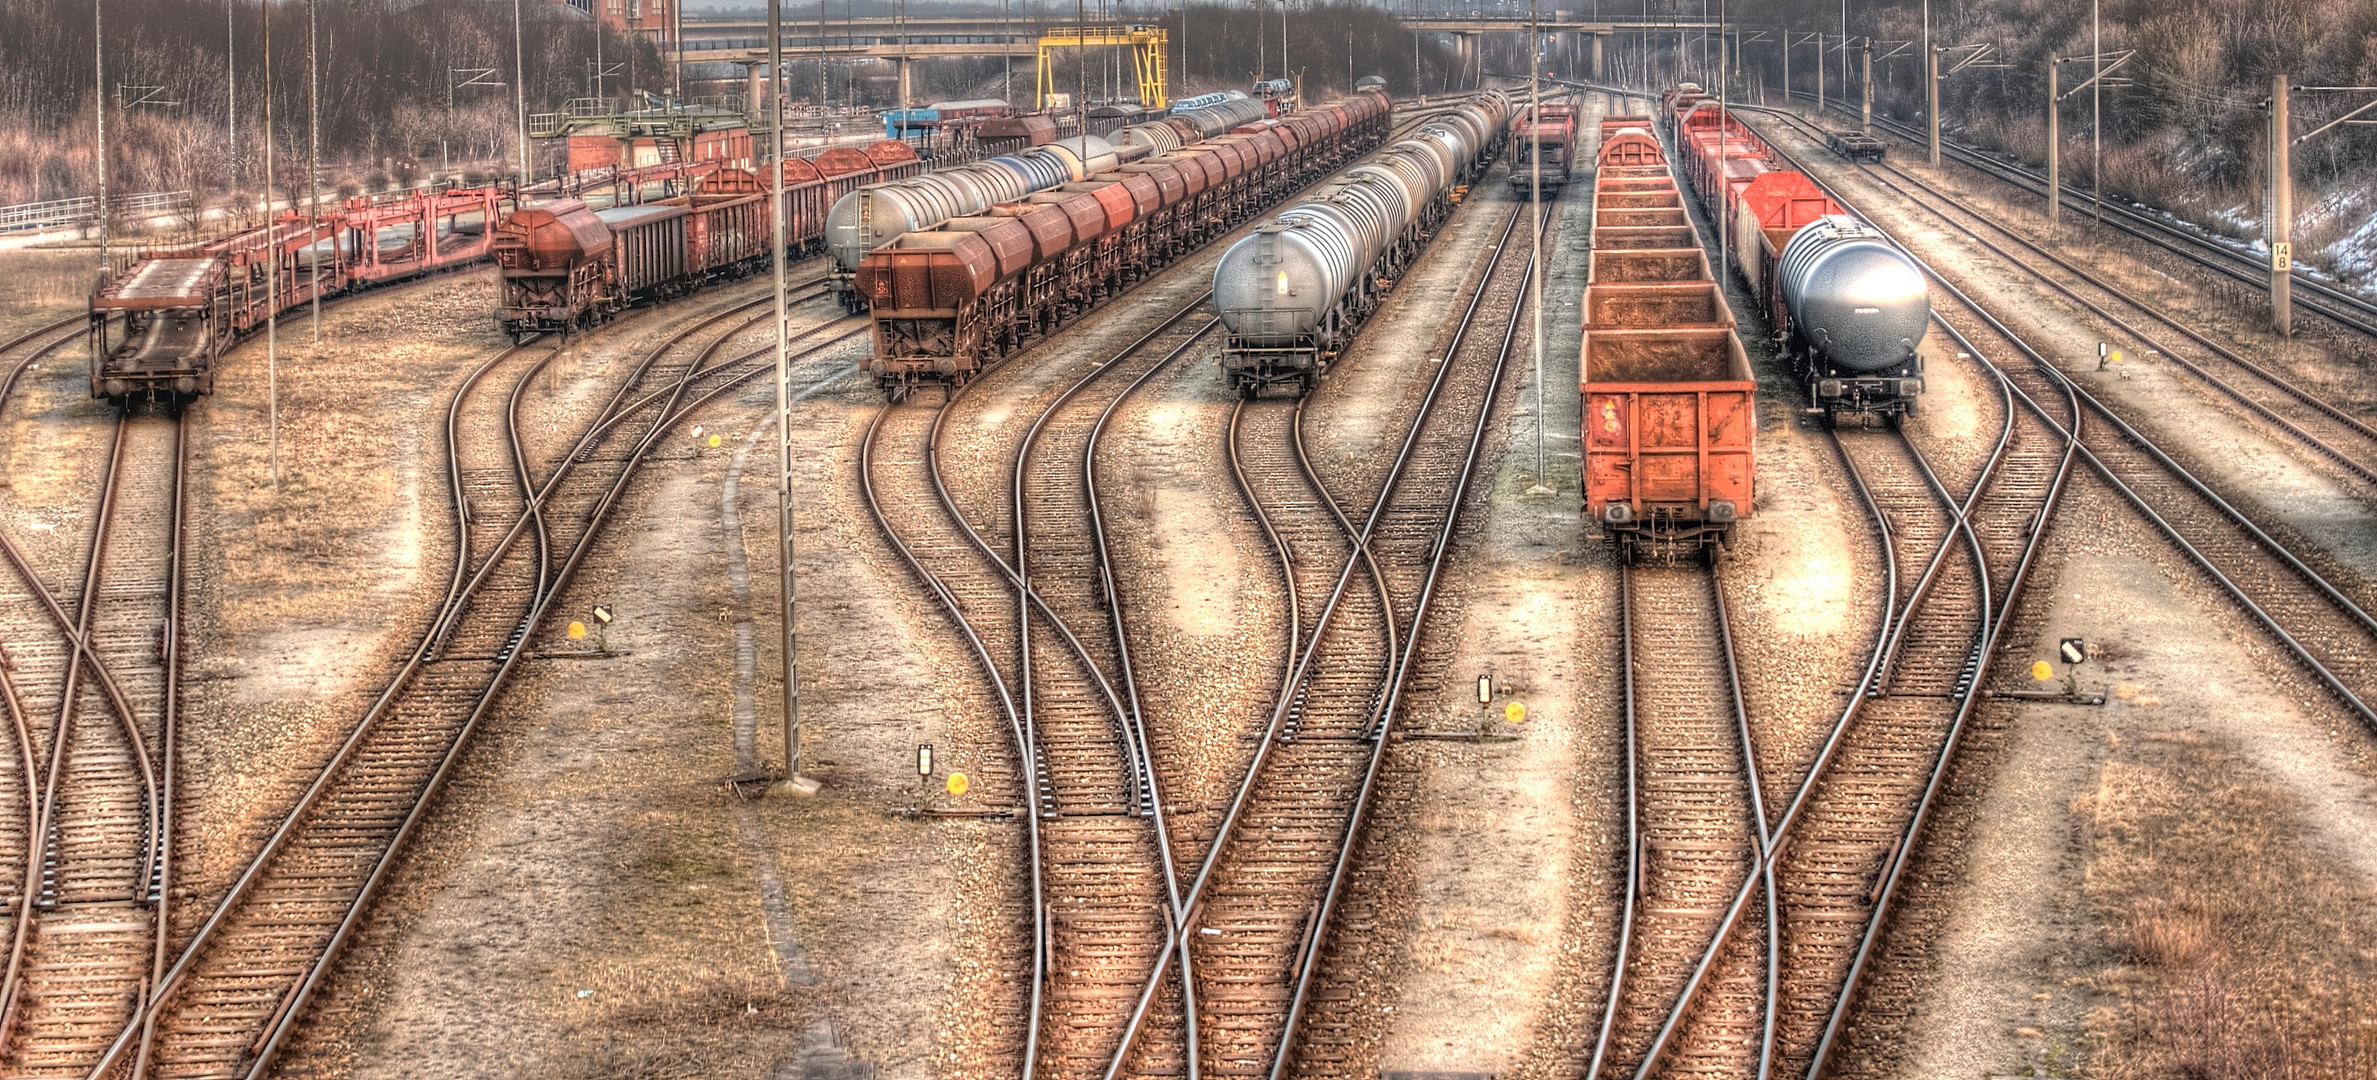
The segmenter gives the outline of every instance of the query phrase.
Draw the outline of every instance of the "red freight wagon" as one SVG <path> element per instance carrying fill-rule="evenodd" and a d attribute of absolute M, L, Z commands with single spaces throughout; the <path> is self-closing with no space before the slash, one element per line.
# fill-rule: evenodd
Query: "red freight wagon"
<path fill-rule="evenodd" d="M 1586 509 L 1627 559 L 1647 547 L 1707 550 L 1729 539 L 1731 527 L 1751 510 L 1754 467 L 1755 381 L 1728 314 L 1724 324 L 1658 325 L 1643 328 L 1587 327 L 1583 346 L 1584 468 Z"/>
<path fill-rule="evenodd" d="M 1686 214 L 1677 180 L 1658 141 L 1630 122 L 1605 123 L 1594 194 L 1593 232 L 1584 297 L 1581 384 L 1585 509 L 1623 559 L 1632 560 L 1649 551 L 1710 556 L 1753 507 L 1755 383 L 1720 284 Z"/>

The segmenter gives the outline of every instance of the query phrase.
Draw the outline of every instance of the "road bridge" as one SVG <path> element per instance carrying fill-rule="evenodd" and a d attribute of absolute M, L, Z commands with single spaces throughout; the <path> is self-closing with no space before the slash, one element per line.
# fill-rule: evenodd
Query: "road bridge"
<path fill-rule="evenodd" d="M 899 65 L 902 101 L 907 99 L 912 62 L 937 57 L 1034 57 L 1045 34 L 1071 30 L 1071 22 L 970 16 L 936 17 L 785 20 L 783 42 L 787 60 L 886 60 Z M 729 62 L 757 71 L 767 58 L 767 23 L 748 19 L 688 20 L 683 24 L 681 47 L 666 54 L 666 60 L 678 63 Z M 1716 32 L 1728 24 L 1710 20 L 1584 20 L 1556 17 L 1536 23 L 1541 33 L 1591 36 L 1589 75 L 1600 78 L 1604 39 L 1616 35 Z M 1489 34 L 1526 34 L 1527 19 L 1458 15 L 1400 18 L 1401 25 L 1411 32 L 1453 36 L 1465 65 L 1474 54 L 1477 38 Z"/>

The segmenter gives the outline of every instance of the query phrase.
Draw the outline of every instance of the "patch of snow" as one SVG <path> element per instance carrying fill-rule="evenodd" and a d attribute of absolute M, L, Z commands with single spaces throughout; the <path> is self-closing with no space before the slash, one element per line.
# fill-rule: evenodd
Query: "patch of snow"
<path fill-rule="evenodd" d="M 2377 200 L 2367 189 L 2335 193 L 2320 201 L 2317 211 L 2323 215 L 2338 214 L 2357 216 L 2359 225 L 2322 250 L 2345 275 L 2364 279 L 2377 276 L 2377 213 L 2370 212 L 2371 203 Z"/>

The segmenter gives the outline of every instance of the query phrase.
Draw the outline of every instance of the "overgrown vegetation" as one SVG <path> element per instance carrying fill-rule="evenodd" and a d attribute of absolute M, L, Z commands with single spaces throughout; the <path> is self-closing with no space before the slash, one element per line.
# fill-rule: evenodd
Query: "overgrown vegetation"
<path fill-rule="evenodd" d="M 2103 91 L 2104 188 L 2220 228 L 2258 236 L 2268 158 L 2268 100 L 2273 76 L 2286 74 L 2296 86 L 2377 86 L 2377 0 L 2103 0 L 2101 39 L 2107 55 L 2135 50 L 2135 57 Z M 2094 50 L 2088 0 L 1970 0 L 1931 6 L 1933 40 L 1942 46 L 1991 45 L 2003 66 L 1973 66 L 1945 80 L 1942 111 L 1945 128 L 2037 163 L 2046 157 L 2046 57 L 2088 57 Z M 2377 127 L 2340 127 L 2295 149 L 2298 257 L 2341 261 L 2347 271 L 2377 272 L 2377 229 L 2353 245 L 2336 243 L 2377 217 Z M 1919 45 L 1875 64 L 1876 112 L 1920 123 L 1924 91 Z M 1841 34 L 1841 8 L 1828 0 L 1747 0 L 1735 8 L 1744 24 Z M 1922 4 L 1899 2 L 1849 8 L 1848 35 L 1880 39 L 1877 57 L 1922 37 Z M 2087 185 L 2091 178 L 2091 95 L 2083 93 L 2063 103 L 2064 171 L 2068 182 Z M 2370 95 L 2303 93 L 2295 96 L 2295 133 L 2299 136 L 2367 101 Z M 1780 60 L 1771 41 L 1745 47 L 1746 65 L 1772 86 L 1780 81 Z M 1791 63 L 1795 87 L 1812 91 L 1813 46 L 1801 46 Z M 2089 63 L 2066 63 L 2060 87 L 2068 91 L 2089 77 Z M 1829 68 L 1829 93 L 1856 92 L 1842 83 L 1842 53 L 1833 52 Z"/>
<path fill-rule="evenodd" d="M 516 123 L 511 80 L 513 57 L 512 7 L 469 0 L 434 0 L 414 6 L 327 0 L 317 7 L 321 145 L 326 161 L 352 165 L 363 182 L 415 162 L 435 166 L 442 153 L 457 161 L 500 160 L 510 152 Z M 102 0 L 112 176 L 118 191 L 191 190 L 202 194 L 260 180 L 264 56 L 261 7 L 251 1 Z M 11 29 L 0 37 L 0 204 L 77 196 L 95 191 L 93 26 L 91 6 L 0 0 L 0 19 Z M 593 23 L 565 5 L 533 0 L 526 5 L 525 94 L 531 112 L 585 93 L 586 63 L 595 53 Z M 302 181 L 307 140 L 306 11 L 304 4 L 274 4 L 271 60 L 279 184 Z M 608 60 L 634 58 L 632 86 L 660 86 L 658 54 L 613 34 L 605 42 Z M 499 87 L 472 87 L 448 92 L 454 68 L 495 68 Z M 236 152 L 229 127 L 236 90 Z M 125 106 L 144 97 L 157 104 Z"/>
<path fill-rule="evenodd" d="M 509 168 L 516 134 L 512 6 L 472 0 L 434 0 L 411 6 L 344 0 L 319 0 L 316 45 L 320 79 L 320 146 L 334 186 L 374 188 L 440 168 Z M 97 0 L 103 6 L 111 178 L 117 192 L 189 190 L 218 205 L 229 191 L 254 191 L 262 174 L 263 8 L 250 0 Z M 0 36 L 0 205 L 86 195 L 97 187 L 91 8 L 0 0 L 9 35 Z M 1286 20 L 1286 72 L 1321 99 L 1347 91 L 1352 78 L 1381 74 L 1400 92 L 1470 85 L 1496 60 L 1460 72 L 1449 49 L 1409 34 L 1383 8 L 1334 1 L 1291 10 Z M 1280 9 L 1200 3 L 1160 14 L 1110 11 L 1099 17 L 1159 22 L 1172 30 L 1176 49 L 1166 62 L 1182 94 L 1233 86 L 1282 74 Z M 584 94 L 596 45 L 593 21 L 566 4 L 526 0 L 524 98 L 529 112 L 547 111 Z M 302 183 L 307 139 L 306 6 L 287 2 L 273 5 L 272 56 L 277 188 Z M 888 62 L 803 62 L 795 55 L 786 70 L 796 96 L 865 107 L 890 107 L 897 90 Z M 920 63 L 914 89 L 920 97 L 997 95 L 1010 87 L 1005 58 Z M 1069 92 L 1086 84 L 1092 98 L 1129 96 L 1128 62 L 1109 52 L 1082 57 L 1061 53 L 1053 65 L 1056 85 Z M 676 77 L 652 46 L 612 33 L 603 42 L 606 61 L 631 60 L 629 72 L 605 87 L 616 97 L 637 89 L 675 91 Z M 820 8 L 786 5 L 788 32 L 889 11 L 883 0 L 841 0 Z M 689 66 L 686 96 L 741 93 L 730 65 Z M 1008 9 L 1019 25 L 1073 19 L 1071 6 L 1016 3 Z M 910 15 L 995 14 L 997 5 L 908 5 Z M 1029 99 L 1034 83 L 1029 51 L 1013 62 L 1013 97 Z M 491 69 L 492 86 L 468 86 L 470 69 Z M 1503 66 L 1522 67 L 1515 41 Z"/>
<path fill-rule="evenodd" d="M 2086 898 L 2110 933 L 2116 954 L 2092 982 L 2108 1004 L 2092 1013 L 2087 1024 L 2094 1046 L 2088 1075 L 2114 1080 L 2214 1077 L 2231 1080 L 2341 1080 L 2377 1075 L 2377 932 L 2365 883 L 2322 844 L 2302 802 L 2232 746 L 2188 730 L 2118 743 L 2094 793 L 2074 803 L 2089 838 Z"/>

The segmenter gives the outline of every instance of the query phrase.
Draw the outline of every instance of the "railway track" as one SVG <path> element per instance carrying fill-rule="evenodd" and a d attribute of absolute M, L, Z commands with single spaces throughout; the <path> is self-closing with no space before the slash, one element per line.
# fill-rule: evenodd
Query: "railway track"
<path fill-rule="evenodd" d="M 116 1032 L 88 1076 L 249 1077 L 267 1072 L 507 678 L 534 647 L 538 624 L 577 568 L 655 441 L 694 409 L 768 369 L 757 349 L 725 362 L 708 362 L 739 327 L 695 342 L 697 331 L 754 307 L 745 305 L 687 328 L 647 354 L 564 457 L 540 480 L 525 463 L 506 459 L 519 443 L 513 397 L 489 391 L 504 380 L 527 381 L 552 357 L 547 351 L 514 346 L 493 356 L 467 377 L 449 402 L 446 426 L 447 471 L 455 525 L 455 562 L 446 597 L 408 660 L 160 979 L 145 1008 Z"/>
<path fill-rule="evenodd" d="M 1024 769 L 976 779 L 1016 800 L 1028 823 L 1031 870 L 1008 900 L 1033 928 L 1029 950 L 1008 949 L 1005 970 L 1033 971 L 1028 993 L 998 1003 L 996 1028 L 979 1051 L 1051 1076 L 1102 1077 L 1149 1014 L 1179 1016 L 1178 992 L 1155 1001 L 1176 937 L 1179 887 L 1120 621 L 1089 462 L 1091 446 L 1124 396 L 1188 352 L 1212 328 L 1201 296 L 1057 392 L 1029 382 L 1011 390 L 997 374 L 971 381 L 936 407 L 888 405 L 878 413 L 862 449 L 862 486 L 882 531 L 947 612 L 985 672 Z M 992 408 L 1012 416 L 1009 395 L 1046 402 L 1013 447 L 998 501 L 950 482 L 940 450 L 955 410 L 973 394 L 1000 395 Z"/>
<path fill-rule="evenodd" d="M 2017 339 L 1992 315 L 1941 279 L 1973 316 L 1969 330 L 1984 330 L 2012 341 L 2023 362 L 2007 366 L 2006 375 L 2030 402 L 2050 401 L 2069 393 L 2099 422 L 2084 426 L 2082 454 L 2086 461 L 2300 662 L 2366 724 L 2377 729 L 2377 618 L 2368 611 L 2368 582 L 2334 566 L 2332 559 L 2299 534 L 2230 498 L 2124 416 L 2122 410 L 2093 395 L 2047 353 Z M 2341 461 L 2348 460 L 2334 445 L 2303 434 L 2309 446 Z M 1953 229 L 1970 230 L 1951 218 L 1943 218 Z"/>
<path fill-rule="evenodd" d="M 1253 758 L 1204 854 L 1188 901 L 1187 938 L 1197 980 L 1201 1072 L 1213 1076 L 1351 1075 L 1359 1072 L 1354 995 L 1330 974 L 1363 948 L 1361 933 L 1377 916 L 1346 917 L 1347 886 L 1446 548 L 1469 489 L 1489 413 L 1508 361 L 1528 268 L 1503 262 L 1522 213 L 1515 209 L 1496 240 L 1484 276 L 1465 309 L 1447 352 L 1416 403 L 1398 453 L 1372 476 L 1370 507 L 1359 520 L 1349 516 L 1307 450 L 1303 427 L 1308 402 L 1241 401 L 1230 423 L 1231 461 L 1243 497 L 1275 549 L 1289 598 L 1290 633 L 1283 683 Z M 1505 320 L 1501 337 L 1472 336 L 1484 309 Z"/>
<path fill-rule="evenodd" d="M 2175 226 L 2117 196 L 2101 203 L 2100 223 L 2267 295 L 2270 283 L 2266 255 L 2255 256 L 2218 243 L 2193 231 Z M 2377 303 L 2299 270 L 2291 271 L 2294 306 L 2361 333 L 2377 337 Z M 2046 198 L 2047 183 L 2043 175 L 1991 153 L 1943 138 L 1942 156 L 2041 200 Z M 1927 146 L 1927 134 L 1907 124 L 1877 115 L 1873 125 L 1915 147 Z M 2087 193 L 2068 183 L 2062 190 L 2063 205 L 2068 212 L 2089 212 L 2100 205 Z M 1828 103 L 1827 107 L 1851 116 L 1844 104 Z M 1793 92 L 1793 97 L 1813 102 L 1813 95 Z"/>
<path fill-rule="evenodd" d="M 1969 208 L 1912 173 L 1887 164 L 1855 167 L 1877 181 L 1898 188 L 1914 205 L 2024 273 L 2175 364 L 2209 388 L 2342 467 L 2363 484 L 2377 484 L 2377 429 L 2266 367 L 2216 341 L 2145 300 L 2106 281 L 2002 223 Z M 2157 324 L 2168 332 L 2156 335 L 2140 324 Z"/>
<path fill-rule="evenodd" d="M 1185 977 L 1191 952 L 1180 948 L 1183 898 L 1174 847 L 1181 842 L 1164 819 L 1161 781 L 1143 715 L 1092 466 L 1098 438 L 1128 395 L 1191 351 L 1216 323 L 1198 313 L 1202 295 L 1128 346 L 1061 386 L 1048 382 L 1046 365 L 1015 365 L 1011 356 L 948 394 L 937 408 L 893 403 L 877 414 L 862 445 L 861 488 L 882 533 L 944 612 L 985 676 L 992 709 L 1007 728 L 1013 759 L 970 775 L 977 789 L 1010 798 L 1023 819 L 1027 873 L 1017 875 L 999 904 L 1029 934 L 994 945 L 993 969 L 1031 975 L 999 982 L 987 1025 L 967 1035 L 972 1057 L 1019 1062 L 1023 1071 L 1094 1077 L 1198 1070 L 1199 981 Z M 957 435 L 952 418 L 979 405 L 1007 426 Z M 1006 475 L 995 496 L 981 478 L 994 468 Z M 1018 435 L 1013 422 L 1037 407 L 1036 419 Z"/>
<path fill-rule="evenodd" d="M 1764 767 L 1798 779 L 1769 829 L 1764 806 L 1756 809 L 1760 834 L 1735 839 L 1720 854 L 1764 841 L 1756 873 L 1739 873 L 1739 883 L 1645 1052 L 1633 1054 L 1627 1028 L 1612 1022 L 1590 1076 L 1694 1074 L 1818 1076 L 1861 1023 L 1898 1005 L 1861 999 L 1860 993 L 1905 868 L 1917 848 L 1986 676 L 2006 614 L 2018 600 L 2079 448 L 2067 433 L 2078 423 L 2079 399 L 2029 396 L 1988 360 L 1989 352 L 1954 325 L 1986 314 L 1972 307 L 1937 314 L 1999 389 L 2000 432 L 1992 448 L 1971 468 L 1941 469 L 1909 433 L 1835 433 L 1836 447 L 1882 543 L 1886 602 L 1879 635 L 1850 701 L 1811 762 L 1767 762 Z M 1995 326 L 1987 347 L 2009 354 L 2025 346 Z M 1624 949 L 1613 985 L 1624 989 Z M 1638 846 L 1634 879 L 1647 877 Z M 1613 999 L 1610 1016 L 1625 1015 Z"/>
<path fill-rule="evenodd" d="M 1623 646 L 1628 859 L 1617 956 L 1589 1078 L 1622 1073 L 1646 1060 L 1660 1041 L 1664 1019 L 1693 977 L 1699 958 L 1712 948 L 1733 899 L 1765 859 L 1766 821 L 1718 566 L 1622 567 L 1618 619 Z M 1683 1071 L 1729 1076 L 1755 1075 L 1773 977 L 1770 924 L 1760 933 L 1744 933 L 1733 952 L 1747 954 L 1750 962 L 1729 964 L 1731 979 L 1710 992 L 1718 1019 L 1676 1056 L 1690 1061 Z M 1758 901 L 1761 920 L 1773 899 L 1770 879 Z"/>
<path fill-rule="evenodd" d="M 168 890 L 172 743 L 178 702 L 178 643 L 184 425 L 178 411 L 117 413 L 78 564 L 55 587 L 13 539 L 0 537 L 18 586 L 5 598 L 16 651 L 0 654 L 0 691 L 16 738 L 0 765 L 15 796 L 0 804 L 0 849 L 18 858 L 6 901 L 8 959 L 0 981 L 0 1056 L 13 1076 L 82 1075 L 140 1000 L 161 962 Z M 12 396 L 33 363 L 81 337 L 83 318 L 61 319 L 0 346 L 0 355 L 22 353 L 0 386 L 0 403 Z"/>
<path fill-rule="evenodd" d="M 39 867 L 32 909 L 12 944 L 9 977 L 0 990 L 0 1046 L 15 1075 L 83 1076 L 123 1022 L 136 1010 L 163 961 L 171 827 L 170 777 L 178 700 L 178 643 L 184 423 L 179 415 L 119 415 L 80 588 L 52 602 L 73 613 L 70 636 L 84 645 L 69 651 L 57 712 L 48 719 L 39 787 Z"/>

